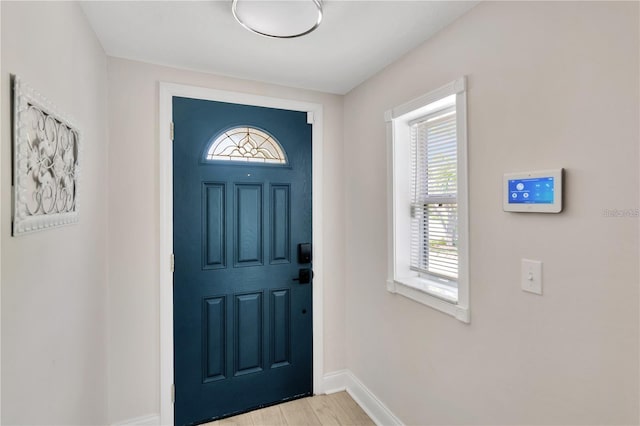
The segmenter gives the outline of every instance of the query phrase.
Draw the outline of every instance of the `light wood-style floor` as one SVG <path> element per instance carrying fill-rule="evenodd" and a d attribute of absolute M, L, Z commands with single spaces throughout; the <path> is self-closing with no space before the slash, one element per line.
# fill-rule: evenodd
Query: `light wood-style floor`
<path fill-rule="evenodd" d="M 375 426 L 373 422 L 354 400 L 345 392 L 341 392 L 328 395 L 319 395 L 292 401 L 257 410 L 240 415 L 209 423 L 203 426 L 316 426 L 325 425 L 336 426 L 340 425 L 359 426 Z"/>

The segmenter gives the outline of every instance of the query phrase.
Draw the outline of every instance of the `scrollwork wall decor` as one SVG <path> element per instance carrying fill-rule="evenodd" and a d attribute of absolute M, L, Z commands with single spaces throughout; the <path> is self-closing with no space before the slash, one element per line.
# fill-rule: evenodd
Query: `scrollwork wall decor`
<path fill-rule="evenodd" d="M 13 78 L 13 147 L 14 199 L 13 236 L 53 227 L 75 223 L 78 219 L 78 192 L 80 131 L 70 121 L 55 111 L 53 105 L 23 82 L 17 76 Z"/>

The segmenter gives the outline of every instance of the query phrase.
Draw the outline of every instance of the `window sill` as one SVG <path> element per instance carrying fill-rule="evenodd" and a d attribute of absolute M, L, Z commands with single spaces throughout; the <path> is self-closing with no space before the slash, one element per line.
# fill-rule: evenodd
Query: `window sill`
<path fill-rule="evenodd" d="M 469 308 L 457 305 L 457 299 L 452 296 L 447 292 L 442 284 L 424 278 L 414 277 L 410 277 L 400 280 L 387 280 L 387 290 L 392 293 L 401 295 L 415 301 L 452 316 L 464 323 L 470 323 L 470 317 Z"/>

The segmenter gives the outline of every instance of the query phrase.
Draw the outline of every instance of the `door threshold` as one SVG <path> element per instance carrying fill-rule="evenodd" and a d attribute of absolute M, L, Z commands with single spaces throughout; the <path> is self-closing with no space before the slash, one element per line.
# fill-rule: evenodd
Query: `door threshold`
<path fill-rule="evenodd" d="M 313 392 L 308 392 L 283 399 L 272 403 L 264 404 L 245 410 L 238 411 L 230 413 L 193 423 L 191 425 L 195 426 L 204 424 L 240 415 L 244 414 L 261 409 L 282 404 L 295 400 L 313 396 Z"/>

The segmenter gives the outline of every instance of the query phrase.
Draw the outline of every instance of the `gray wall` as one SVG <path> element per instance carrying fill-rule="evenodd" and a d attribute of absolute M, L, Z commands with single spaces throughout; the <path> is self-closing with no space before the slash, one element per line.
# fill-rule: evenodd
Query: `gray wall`
<path fill-rule="evenodd" d="M 347 365 L 405 424 L 638 424 L 639 247 L 639 218 L 603 218 L 603 208 L 639 208 L 639 3 L 486 2 L 482 3 L 430 40 L 348 94 L 345 99 L 345 122 L 347 266 Z M 468 125 L 470 193 L 470 279 L 471 325 L 464 324 L 444 314 L 385 290 L 387 242 L 386 185 L 386 146 L 383 112 L 464 75 L 468 75 Z M 556 167 L 566 167 L 565 213 L 557 215 L 510 214 L 502 212 L 502 173 Z M 543 261 L 544 293 L 542 297 L 521 291 L 519 282 L 521 257 Z"/>
<path fill-rule="evenodd" d="M 74 3 L 23 3 L 2 2 L 2 66 L 1 70 L 2 108 L 1 161 L 2 303 L 2 424 L 104 424 L 107 420 L 107 336 L 106 332 L 107 270 L 107 148 L 107 58 L 79 6 Z M 80 182 L 80 222 L 75 225 L 11 238 L 11 150 L 9 73 L 16 74 L 56 105 L 61 112 L 74 119 L 82 133 L 82 174 Z"/>

